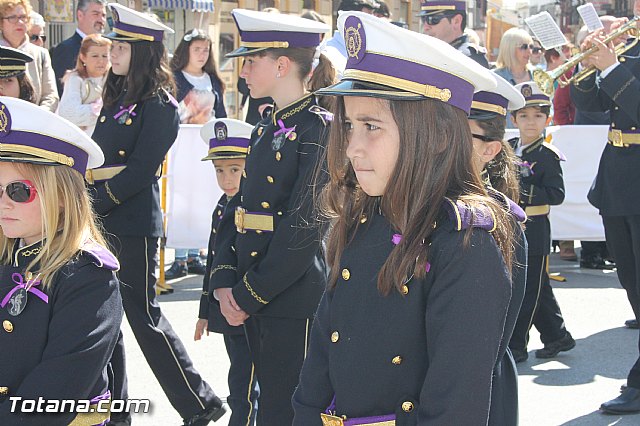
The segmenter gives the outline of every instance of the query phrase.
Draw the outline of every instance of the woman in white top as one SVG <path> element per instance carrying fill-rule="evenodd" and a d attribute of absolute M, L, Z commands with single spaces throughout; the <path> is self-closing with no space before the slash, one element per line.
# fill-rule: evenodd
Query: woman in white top
<path fill-rule="evenodd" d="M 56 110 L 59 99 L 55 82 L 55 77 L 48 50 L 29 42 L 28 31 L 31 24 L 30 15 L 32 10 L 29 0 L 0 0 L 0 30 L 3 34 L 0 38 L 0 45 L 11 47 L 24 51 L 35 59 L 27 65 L 27 72 L 34 89 L 35 99 L 34 103 L 52 112 Z"/>
<path fill-rule="evenodd" d="M 111 44 L 110 40 L 98 34 L 86 35 L 82 42 L 75 69 L 69 70 L 63 78 L 64 89 L 58 110 L 58 114 L 75 124 L 91 136 L 95 127 L 102 105 L 102 92 L 110 63 L 109 54 Z"/>

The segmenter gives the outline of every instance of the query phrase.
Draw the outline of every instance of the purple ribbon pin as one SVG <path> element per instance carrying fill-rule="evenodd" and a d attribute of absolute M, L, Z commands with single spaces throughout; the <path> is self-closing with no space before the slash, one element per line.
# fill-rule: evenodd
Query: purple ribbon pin
<path fill-rule="evenodd" d="M 533 170 L 533 165 L 527 161 L 523 161 L 525 162 L 517 162 L 516 164 L 521 167 L 529 169 L 531 175 L 534 175 L 535 173 Z"/>
<path fill-rule="evenodd" d="M 44 293 L 38 289 L 33 287 L 40 285 L 41 281 L 28 281 L 25 284 L 22 274 L 18 273 L 12 273 L 12 280 L 17 284 L 4 298 L 0 304 L 0 307 L 4 308 L 13 294 L 20 289 L 27 288 L 27 285 L 31 282 L 31 287 L 27 291 L 34 294 L 46 303 L 48 303 L 48 296 Z"/>
<path fill-rule="evenodd" d="M 285 127 L 284 123 L 280 118 L 277 122 L 278 126 L 279 125 L 280 129 L 275 132 L 274 131 L 274 136 L 277 136 L 281 134 L 284 134 L 287 139 L 291 133 L 295 131 L 296 127 L 296 125 L 290 128 Z"/>
<path fill-rule="evenodd" d="M 135 117 L 137 115 L 133 110 L 136 108 L 137 104 L 132 104 L 127 107 L 121 106 L 120 107 L 120 111 L 116 114 L 115 114 L 113 118 L 117 119 L 124 114 L 127 113 L 131 116 Z"/>

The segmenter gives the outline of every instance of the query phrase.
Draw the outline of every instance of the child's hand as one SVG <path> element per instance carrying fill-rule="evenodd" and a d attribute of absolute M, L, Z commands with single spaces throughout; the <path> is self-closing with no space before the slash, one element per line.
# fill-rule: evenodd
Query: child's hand
<path fill-rule="evenodd" d="M 207 328 L 208 326 L 208 320 L 204 319 L 198 319 L 198 320 L 196 324 L 194 337 L 194 341 L 199 341 L 204 333 L 208 336 L 209 332 Z"/>
<path fill-rule="evenodd" d="M 230 325 L 235 326 L 242 325 L 248 316 L 237 304 L 233 296 L 231 288 L 220 288 L 215 290 L 219 301 L 222 314 Z"/>

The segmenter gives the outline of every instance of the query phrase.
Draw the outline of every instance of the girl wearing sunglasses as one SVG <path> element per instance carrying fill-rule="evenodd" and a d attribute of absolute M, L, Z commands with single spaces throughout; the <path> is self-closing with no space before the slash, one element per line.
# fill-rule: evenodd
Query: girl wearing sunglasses
<path fill-rule="evenodd" d="M 533 39 L 526 31 L 518 28 L 511 28 L 504 33 L 500 42 L 499 51 L 494 72 L 509 82 L 513 85 L 533 80 L 532 72 L 529 66 L 533 46 Z"/>
<path fill-rule="evenodd" d="M 105 152 L 105 166 L 91 171 L 95 210 L 104 218 L 103 225 L 112 238 L 111 242 L 122 265 L 119 276 L 126 285 L 122 289 L 122 299 L 127 318 L 141 349 L 170 402 L 188 426 L 208 424 L 210 420 L 218 420 L 226 412 L 221 401 L 195 369 L 179 338 L 162 312 L 156 300 L 156 274 L 159 239 L 163 234 L 163 222 L 159 195 L 158 172 L 168 151 L 176 138 L 179 126 L 174 80 L 170 71 L 163 41 L 164 33 L 174 31 L 149 15 L 128 8 L 112 2 L 110 6 L 114 19 L 113 32 L 105 36 L 113 41 L 110 56 L 112 65 L 107 77 L 103 94 L 103 105 L 92 137 Z M 126 376 L 123 344 L 120 340 L 112 363 L 118 383 L 126 383 Z M 129 413 L 118 413 L 117 421 L 130 422 Z M 126 399 L 127 389 L 118 388 L 118 398 Z"/>
<path fill-rule="evenodd" d="M 90 138 L 74 125 L 33 104 L 14 98 L 0 97 L 1 122 L 0 177 L 0 341 L 0 386 L 0 418 L 3 424 L 40 425 L 95 424 L 108 421 L 108 412 L 98 413 L 91 423 L 77 412 L 37 414 L 29 412 L 25 400 L 50 399 L 87 400 L 94 408 L 109 400 L 107 364 L 117 341 L 122 317 L 122 304 L 115 272 L 119 266 L 115 256 L 111 254 L 97 225 L 84 179 L 85 168 L 99 166 L 104 160 L 102 152 Z M 20 397 L 13 410 L 11 397 Z"/>

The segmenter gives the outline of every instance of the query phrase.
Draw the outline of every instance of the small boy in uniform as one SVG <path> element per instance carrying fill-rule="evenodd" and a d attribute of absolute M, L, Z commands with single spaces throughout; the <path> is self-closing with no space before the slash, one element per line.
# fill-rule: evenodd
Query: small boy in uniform
<path fill-rule="evenodd" d="M 544 141 L 545 128 L 548 124 L 551 104 L 549 97 L 543 94 L 534 82 L 526 82 L 514 86 L 525 97 L 525 107 L 512 112 L 513 123 L 519 128 L 520 136 L 509 141 L 519 159 L 520 183 L 521 192 L 520 205 L 525 211 L 529 219 L 526 223 L 525 235 L 528 242 L 528 264 L 525 295 L 509 346 L 516 362 L 523 362 L 528 358 L 527 347 L 530 327 L 534 324 L 540 333 L 544 348 L 536 351 L 536 358 L 552 358 L 562 351 L 567 351 L 575 347 L 575 341 L 567 330 L 559 307 L 550 285 L 547 269 L 548 256 L 550 252 L 551 235 L 550 224 L 548 217 L 551 205 L 560 205 L 565 197 L 564 184 L 560 162 L 566 159 L 558 149 Z"/>
<path fill-rule="evenodd" d="M 226 349 L 230 359 L 230 366 L 228 375 L 229 395 L 227 401 L 232 411 L 229 426 L 245 426 L 254 424 L 257 408 L 258 390 L 248 345 L 243 326 L 230 326 L 221 312 L 221 304 L 229 301 L 223 294 L 231 288 L 216 288 L 216 282 L 209 279 L 217 266 L 215 256 L 220 247 L 231 244 L 236 232 L 234 221 L 234 214 L 236 207 L 240 206 L 239 196 L 235 196 L 239 189 L 241 177 L 243 172 L 253 126 L 242 121 L 224 118 L 211 120 L 203 126 L 200 133 L 202 138 L 209 146 L 208 154 L 202 161 L 211 160 L 215 168 L 218 185 L 224 192 L 213 213 L 211 232 L 208 247 L 208 255 L 198 318 L 195 330 L 194 340 L 200 340 L 203 334 L 210 331 L 223 334 Z"/>

